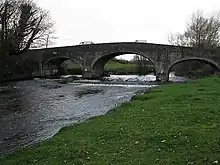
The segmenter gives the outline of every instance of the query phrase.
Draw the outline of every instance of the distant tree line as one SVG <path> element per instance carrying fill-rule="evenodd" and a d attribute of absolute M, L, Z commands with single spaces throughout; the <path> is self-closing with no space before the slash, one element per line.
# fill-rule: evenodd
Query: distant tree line
<path fill-rule="evenodd" d="M 154 73 L 154 67 L 152 63 L 145 57 L 139 55 L 135 55 L 132 61 L 136 64 L 136 70 L 139 75 L 146 75 L 152 73 Z"/>

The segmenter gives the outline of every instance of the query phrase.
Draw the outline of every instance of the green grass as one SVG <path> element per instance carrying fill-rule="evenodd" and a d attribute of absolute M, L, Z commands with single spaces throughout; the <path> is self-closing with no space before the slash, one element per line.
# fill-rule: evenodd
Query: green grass
<path fill-rule="evenodd" d="M 137 69 L 136 64 L 123 61 L 117 60 L 118 61 L 114 60 L 111 60 L 107 62 L 104 68 L 105 71 L 112 72 L 125 73 L 123 74 L 130 73 L 136 73 L 137 71 Z M 69 71 L 71 74 L 80 74 L 81 72 L 80 66 L 76 64 L 75 64 L 71 66 L 71 70 L 70 68 Z"/>
<path fill-rule="evenodd" d="M 220 161 L 220 109 L 219 105 L 220 101 L 220 78 L 216 77 L 211 77 L 180 84 L 169 84 L 154 88 L 142 95 L 135 96 L 132 102 L 122 104 L 121 106 L 110 111 L 106 115 L 94 117 L 80 124 L 64 128 L 54 137 L 51 139 L 13 153 L 0 159 L 0 165 L 7 165 L 69 165 L 138 165 L 211 165 L 215 161 Z"/>
<path fill-rule="evenodd" d="M 136 70 L 136 64 L 132 63 L 123 63 L 116 61 L 110 60 L 110 61 L 106 63 L 105 68 L 105 70 L 119 70 L 120 72 L 120 69 L 126 70 L 132 72 L 132 71 L 135 72 Z"/>
<path fill-rule="evenodd" d="M 139 74 L 137 66 L 134 62 L 114 59 L 109 61 L 105 64 L 104 69 L 107 72 L 112 72 L 114 74 Z M 72 74 L 81 74 L 81 70 L 80 66 L 76 64 L 72 64 L 71 67 L 71 69 L 68 69 L 69 73 Z M 154 72 L 153 67 L 154 66 L 150 66 L 148 67 L 149 73 Z"/>

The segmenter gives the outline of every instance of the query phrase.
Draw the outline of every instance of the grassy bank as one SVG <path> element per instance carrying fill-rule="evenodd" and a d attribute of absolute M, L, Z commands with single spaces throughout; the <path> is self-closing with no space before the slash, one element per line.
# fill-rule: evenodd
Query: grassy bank
<path fill-rule="evenodd" d="M 140 73 L 140 68 L 139 70 L 138 65 L 133 62 L 129 61 L 117 60 L 113 59 L 115 60 L 110 60 L 110 61 L 106 63 L 104 70 L 107 72 L 109 72 L 113 74 L 120 74 L 118 75 L 123 74 L 144 74 L 153 73 L 154 71 L 154 70 L 153 66 L 150 66 L 149 64 L 148 68 L 142 69 L 142 72 Z"/>
<path fill-rule="evenodd" d="M 110 61 L 106 63 L 105 68 L 106 71 L 117 70 L 119 71 L 122 70 L 130 72 L 136 72 L 136 64 L 127 62 L 126 64 L 124 61 L 124 63 L 119 60 L 118 61 L 110 60 Z"/>
<path fill-rule="evenodd" d="M 94 165 L 136 165 L 140 164 L 147 165 L 206 165 L 217 164 L 220 159 L 220 109 L 219 105 L 220 101 L 220 78 L 213 77 L 203 79 L 180 84 L 171 84 L 158 87 L 151 90 L 142 95 L 135 96 L 132 102 L 123 104 L 119 107 L 110 111 L 105 116 L 98 116 L 76 125 L 62 129 L 55 137 L 51 139 L 16 152 L 0 159 L 0 165 L 30 165 L 34 164 L 39 165 L 81 165 L 85 164 Z"/>
<path fill-rule="evenodd" d="M 106 63 L 104 70 L 107 72 L 120 73 L 126 74 L 130 74 L 134 73 L 138 74 L 136 65 L 134 63 L 130 63 L 125 61 L 119 60 L 110 60 L 110 61 Z M 67 72 L 71 74 L 82 74 L 82 72 L 80 66 L 75 64 L 71 66 L 71 69 L 67 69 Z"/>
<path fill-rule="evenodd" d="M 108 61 L 105 66 L 104 69 L 105 72 L 108 72 L 112 74 L 126 75 L 127 74 L 140 74 L 139 70 L 137 66 L 134 62 L 122 60 L 114 59 L 109 61 Z M 71 65 L 71 70 L 69 67 L 66 72 L 68 73 L 65 73 L 65 71 L 64 69 L 63 74 L 83 74 L 82 73 L 80 66 L 76 64 L 73 65 Z M 149 66 L 149 67 L 145 74 L 154 72 L 154 71 L 152 66 Z"/>

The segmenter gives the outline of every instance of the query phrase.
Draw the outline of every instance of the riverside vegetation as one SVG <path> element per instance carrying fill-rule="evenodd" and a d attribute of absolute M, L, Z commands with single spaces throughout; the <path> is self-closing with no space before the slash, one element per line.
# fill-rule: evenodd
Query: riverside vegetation
<path fill-rule="evenodd" d="M 79 165 L 83 164 L 94 165 L 103 165 L 107 164 L 122 165 L 135 165 L 139 164 L 156 165 L 201 165 L 218 164 L 220 160 L 220 122 L 219 118 L 220 114 L 219 104 L 220 100 L 220 77 L 209 77 L 197 80 L 192 80 L 188 82 L 176 84 L 168 84 L 153 88 L 140 95 L 134 96 L 131 102 L 125 103 L 103 115 L 91 118 L 82 123 L 77 124 L 61 129 L 59 133 L 52 138 L 45 141 L 20 150 L 0 158 L 1 165 L 28 165 L 32 164 L 37 165 L 63 165 Z"/>
<path fill-rule="evenodd" d="M 128 61 L 120 59 L 115 59 L 115 58 L 107 62 L 104 68 L 105 75 L 113 74 L 114 75 L 145 75 L 154 73 L 154 67 L 149 62 L 144 66 L 140 66 L 137 61 Z M 216 70 L 211 66 L 210 65 L 205 63 L 206 62 L 194 61 L 190 61 L 184 62 L 174 66 L 170 72 L 174 72 L 176 76 L 181 76 L 193 78 L 199 78 L 204 77 L 210 75 L 214 75 Z M 83 73 L 82 72 L 79 65 L 77 64 L 70 64 L 70 68 L 66 68 L 66 66 L 63 66 L 61 72 L 63 74 L 67 74 L 80 75 Z"/>
<path fill-rule="evenodd" d="M 146 68 L 142 70 L 146 70 L 145 71 L 144 73 L 140 72 L 140 69 L 136 63 L 137 62 L 132 61 L 128 61 L 120 59 L 118 59 L 114 58 L 107 62 L 104 68 L 104 72 L 107 73 L 118 75 L 126 75 L 145 74 L 153 73 L 154 71 L 154 69 L 152 65 L 145 66 Z M 81 69 L 80 68 L 79 64 L 74 63 L 71 63 L 62 65 L 62 74 L 68 74 L 81 75 L 82 73 Z"/>

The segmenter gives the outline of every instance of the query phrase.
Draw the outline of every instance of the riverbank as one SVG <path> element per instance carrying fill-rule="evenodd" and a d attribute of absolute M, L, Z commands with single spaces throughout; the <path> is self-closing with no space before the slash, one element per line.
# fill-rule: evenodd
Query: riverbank
<path fill-rule="evenodd" d="M 0 84 L 4 83 L 13 82 L 19 81 L 32 80 L 35 78 L 30 76 L 28 77 L 20 77 L 12 78 L 4 79 L 0 79 Z"/>
<path fill-rule="evenodd" d="M 216 77 L 211 77 L 179 84 L 169 84 L 154 88 L 142 95 L 134 96 L 132 102 L 122 104 L 121 106 L 110 111 L 105 115 L 94 117 L 80 124 L 64 128 L 56 135 L 51 139 L 13 153 L 0 159 L 2 165 L 15 165 L 45 164 L 49 165 L 76 164 L 94 164 L 98 165 L 109 164 L 129 165 L 144 164 L 182 165 L 191 164 L 195 165 L 208 164 L 218 164 L 220 160 L 220 123 L 219 119 L 220 113 L 219 107 L 220 97 L 220 78 Z"/>

